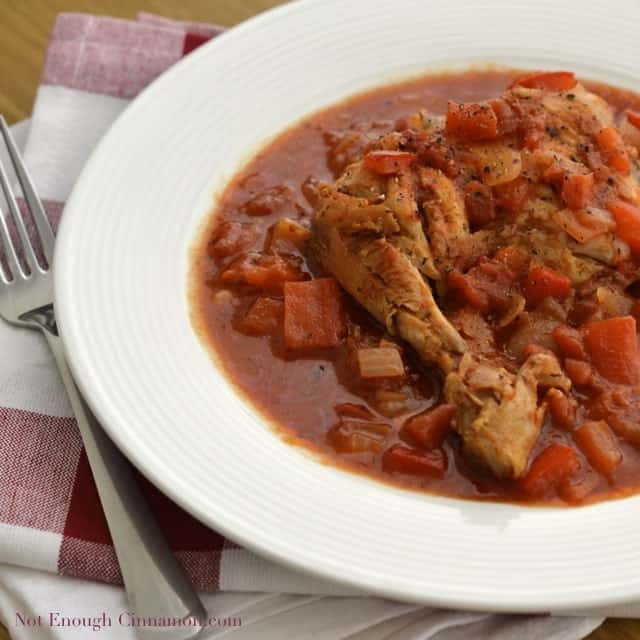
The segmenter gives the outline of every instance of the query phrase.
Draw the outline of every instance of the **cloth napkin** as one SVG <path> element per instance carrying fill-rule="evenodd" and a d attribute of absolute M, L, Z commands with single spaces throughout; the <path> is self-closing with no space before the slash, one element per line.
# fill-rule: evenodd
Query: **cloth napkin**
<path fill-rule="evenodd" d="M 0 564 L 0 616 L 15 638 L 58 637 L 87 633 L 87 628 L 39 626 L 25 626 L 19 618 L 58 610 L 63 615 L 82 617 L 105 611 L 115 622 L 126 606 L 123 589 L 87 580 L 120 585 L 121 576 L 97 493 L 72 413 L 48 349 L 39 335 L 0 323 Z M 243 628 L 212 631 L 240 638 L 388 640 L 482 638 L 568 640 L 582 638 L 601 623 L 602 617 L 501 616 L 478 613 L 444 611 L 382 600 L 267 562 L 197 522 L 141 478 L 142 487 L 173 549 L 195 586 L 205 593 L 208 608 L 216 614 L 240 612 Z M 75 14 L 61 14 L 55 23 L 30 124 L 18 131 L 24 139 L 24 157 L 55 227 L 74 182 L 93 147 L 129 101 L 152 80 L 193 49 L 223 32 L 221 26 L 179 23 L 143 13 L 134 21 Z M 133 630 L 117 624 L 104 630 L 108 638 L 133 638 Z"/>

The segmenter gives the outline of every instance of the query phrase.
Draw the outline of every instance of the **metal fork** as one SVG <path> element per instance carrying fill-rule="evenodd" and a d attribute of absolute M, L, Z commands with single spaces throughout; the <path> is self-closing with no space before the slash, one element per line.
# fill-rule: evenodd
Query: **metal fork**
<path fill-rule="evenodd" d="M 104 432 L 82 398 L 69 369 L 55 321 L 52 268 L 55 238 L 48 219 L 5 121 L 0 114 L 0 130 L 25 200 L 34 222 L 46 264 L 42 264 L 29 235 L 6 171 L 0 161 L 0 183 L 22 247 L 23 260 L 28 270 L 22 266 L 4 214 L 0 210 L 0 242 L 6 256 L 6 266 L 0 264 L 0 316 L 13 325 L 40 330 L 44 335 L 52 351 L 75 414 L 119 562 L 132 612 L 141 617 L 190 619 L 191 624 L 174 627 L 138 627 L 139 637 L 150 640 L 161 635 L 177 640 L 186 640 L 199 636 L 206 614 L 205 609 L 170 549 L 140 490 L 129 463 Z"/>

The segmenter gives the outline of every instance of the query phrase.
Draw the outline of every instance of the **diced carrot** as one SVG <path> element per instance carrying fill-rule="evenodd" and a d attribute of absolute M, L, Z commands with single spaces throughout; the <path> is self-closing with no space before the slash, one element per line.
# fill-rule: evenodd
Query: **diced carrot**
<path fill-rule="evenodd" d="M 531 73 L 517 79 L 512 86 L 519 86 L 527 88 L 548 90 L 553 91 L 565 91 L 571 89 L 576 85 L 577 81 L 573 72 L 561 71 L 549 72 L 537 72 Z"/>
<path fill-rule="evenodd" d="M 338 415 L 343 416 L 364 420 L 372 420 L 375 416 L 366 406 L 353 403 L 342 403 L 334 407 L 334 409 Z"/>
<path fill-rule="evenodd" d="M 494 186 L 493 190 L 496 206 L 500 209 L 512 215 L 518 213 L 530 196 L 531 184 L 525 177 L 521 176 L 507 183 Z"/>
<path fill-rule="evenodd" d="M 450 428 L 457 409 L 455 405 L 447 404 L 442 404 L 436 407 L 409 419 L 403 428 L 413 439 L 418 445 L 430 450 L 441 446 Z"/>
<path fill-rule="evenodd" d="M 594 181 L 594 177 L 593 173 L 582 174 L 578 173 L 565 175 L 562 184 L 562 197 L 567 205 L 570 209 L 577 210 L 586 207 L 593 194 Z"/>
<path fill-rule="evenodd" d="M 547 401 L 549 412 L 554 423 L 563 429 L 568 430 L 572 428 L 575 424 L 576 416 L 577 403 L 558 389 L 550 389 L 547 393 L 545 397 Z"/>
<path fill-rule="evenodd" d="M 498 126 L 498 119 L 494 111 L 489 103 L 463 103 L 449 102 L 446 117 L 446 134 L 470 141 L 484 141 L 496 139 L 499 135 Z"/>
<path fill-rule="evenodd" d="M 552 332 L 552 336 L 563 356 L 579 360 L 587 360 L 588 356 L 584 347 L 582 336 L 579 331 L 566 325 L 560 325 Z"/>
<path fill-rule="evenodd" d="M 404 376 L 405 372 L 404 367 L 399 351 L 394 348 L 378 348 L 359 348 L 356 354 L 360 376 L 364 379 L 387 378 L 395 378 Z"/>
<path fill-rule="evenodd" d="M 270 291 L 281 291 L 286 282 L 305 280 L 307 276 L 298 268 L 298 261 L 292 258 L 285 258 L 281 256 L 258 253 L 248 253 L 234 261 L 220 276 L 221 283 L 232 285 L 243 285 L 258 289 Z"/>
<path fill-rule="evenodd" d="M 633 252 L 640 254 L 640 207 L 630 204 L 619 199 L 608 204 L 608 209 L 613 215 L 616 222 L 616 235 L 626 242 Z"/>
<path fill-rule="evenodd" d="M 343 420 L 327 432 L 327 442 L 339 453 L 378 453 L 382 449 L 391 430 L 391 425 L 384 423 L 377 423 Z"/>
<path fill-rule="evenodd" d="M 640 357 L 638 351 L 638 341 L 635 317 L 625 316 L 592 322 L 583 326 L 584 343 L 593 363 L 600 374 L 612 382 L 624 384 L 632 384 L 640 381 Z"/>
<path fill-rule="evenodd" d="M 409 167 L 416 159 L 416 154 L 410 152 L 390 150 L 376 150 L 366 153 L 363 160 L 363 164 L 365 168 L 381 175 L 387 175 L 394 174 Z"/>
<path fill-rule="evenodd" d="M 284 287 L 284 340 L 286 348 L 295 350 L 331 347 L 337 346 L 342 340 L 345 330 L 345 326 L 338 284 L 333 278 L 322 278 L 304 282 L 287 282 Z"/>
<path fill-rule="evenodd" d="M 254 335 L 269 335 L 274 333 L 278 328 L 282 326 L 283 316 L 283 304 L 282 300 L 264 297 L 258 297 L 251 306 L 240 323 L 239 327 L 242 332 Z"/>
<path fill-rule="evenodd" d="M 593 376 L 593 367 L 587 362 L 570 358 L 566 358 L 564 361 L 564 367 L 573 384 L 580 386 L 585 386 L 591 383 Z"/>
<path fill-rule="evenodd" d="M 531 269 L 523 286 L 523 293 L 528 303 L 534 306 L 538 304 L 546 297 L 552 297 L 561 300 L 566 298 L 571 293 L 571 282 L 569 278 L 563 274 L 543 266 L 539 266 Z"/>
<path fill-rule="evenodd" d="M 596 133 L 594 138 L 606 165 L 610 168 L 624 174 L 628 174 L 631 166 L 627 151 L 623 140 L 615 128 L 611 127 L 605 127 Z"/>
<path fill-rule="evenodd" d="M 552 443 L 533 461 L 527 473 L 521 481 L 521 487 L 528 495 L 539 497 L 544 495 L 557 488 L 560 482 L 577 470 L 578 466 L 578 460 L 573 448 L 557 443 Z"/>
<path fill-rule="evenodd" d="M 626 112 L 626 115 L 628 122 L 640 130 L 640 112 L 628 109 Z"/>
<path fill-rule="evenodd" d="M 484 226 L 495 219 L 495 207 L 493 199 L 493 195 L 490 187 L 476 180 L 473 180 L 465 185 L 465 206 L 469 222 L 476 227 Z"/>
<path fill-rule="evenodd" d="M 586 423 L 577 429 L 573 434 L 575 440 L 593 467 L 598 471 L 604 475 L 610 475 L 620 463 L 622 460 L 622 452 L 619 447 L 617 439 L 605 421 L 596 421 Z"/>
<path fill-rule="evenodd" d="M 418 449 L 407 447 L 401 444 L 396 444 L 384 452 L 382 459 L 383 470 L 387 472 L 392 472 L 414 475 L 443 476 L 447 468 L 447 458 L 445 452 L 441 449 L 436 449 L 429 451 L 422 451 Z"/>

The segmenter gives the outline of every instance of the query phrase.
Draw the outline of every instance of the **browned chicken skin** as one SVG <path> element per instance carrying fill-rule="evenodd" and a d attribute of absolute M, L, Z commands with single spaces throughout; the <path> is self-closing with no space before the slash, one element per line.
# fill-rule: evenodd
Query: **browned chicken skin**
<path fill-rule="evenodd" d="M 553 91 L 515 86 L 492 108 L 502 131 L 490 138 L 478 131 L 466 137 L 449 129 L 443 120 L 422 114 L 411 119 L 412 129 L 386 136 L 364 153 L 365 157 L 348 166 L 335 184 L 321 184 L 312 228 L 311 249 L 318 260 L 358 302 L 394 335 L 408 342 L 426 363 L 438 365 L 444 376 L 444 400 L 459 407 L 455 427 L 462 439 L 464 453 L 502 478 L 518 478 L 525 472 L 547 408 L 538 391 L 551 388 L 569 392 L 571 383 L 553 352 L 537 352 L 503 364 L 488 359 L 460 334 L 437 304 L 432 288 L 445 295 L 452 293 L 453 273 L 463 273 L 482 256 L 493 255 L 501 247 L 509 247 L 525 256 L 530 269 L 543 265 L 566 275 L 574 288 L 590 280 L 612 278 L 613 269 L 629 257 L 629 246 L 613 233 L 612 217 L 600 202 L 619 196 L 635 203 L 640 200 L 639 186 L 631 171 L 604 175 L 603 152 L 593 143 L 599 132 L 614 125 L 612 112 L 603 100 L 577 84 L 569 91 Z M 506 302 L 494 303 L 490 295 L 482 312 L 496 316 L 496 327 L 510 326 L 524 310 L 525 298 L 515 290 Z M 487 224 L 474 230 L 467 197 L 470 182 L 480 194 L 488 192 L 502 210 L 487 212 Z M 415 159 L 393 171 L 371 169 L 365 153 L 378 150 L 411 153 Z M 563 180 L 572 175 L 596 175 L 590 205 L 577 206 Z M 601 222 L 600 232 L 583 231 L 579 222 L 589 215 Z M 524 130 L 515 121 L 537 123 L 537 128 Z M 494 261 L 483 268 L 503 269 Z M 462 274 L 456 282 L 467 282 Z"/>

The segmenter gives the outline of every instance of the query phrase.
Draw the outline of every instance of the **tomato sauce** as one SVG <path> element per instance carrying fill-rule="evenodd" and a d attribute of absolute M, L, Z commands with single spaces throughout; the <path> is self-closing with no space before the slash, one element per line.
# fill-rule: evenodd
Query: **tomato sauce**
<path fill-rule="evenodd" d="M 222 282 L 220 275 L 241 254 L 263 251 L 270 241 L 273 225 L 283 217 L 308 224 L 313 212 L 305 191 L 308 179 L 332 181 L 348 162 L 353 152 L 345 131 L 387 132 L 399 121 L 422 109 L 438 114 L 446 113 L 448 101 L 474 102 L 500 95 L 519 73 L 514 71 L 491 70 L 429 76 L 371 91 L 316 114 L 291 127 L 261 151 L 236 175 L 221 197 L 192 262 L 194 321 L 204 329 L 205 337 L 230 380 L 288 441 L 321 452 L 324 460 L 402 486 L 460 498 L 509 501 L 529 501 L 518 482 L 500 480 L 468 463 L 462 456 L 459 436 L 450 431 L 442 446 L 448 460 L 447 471 L 441 476 L 384 473 L 381 452 L 341 453 L 332 432 L 339 419 L 339 412 L 368 414 L 391 429 L 386 445 L 403 442 L 402 428 L 409 419 L 440 403 L 442 379 L 437 371 L 424 365 L 406 346 L 401 349 L 410 374 L 400 383 L 373 386 L 354 378 L 347 353 L 341 348 L 315 350 L 304 355 L 288 353 L 279 328 L 270 335 L 256 335 L 244 319 L 256 299 L 256 291 Z M 624 458 L 611 479 L 589 470 L 588 491 L 579 488 L 571 502 L 577 503 L 632 493 L 640 484 L 640 452 L 630 438 L 619 442 Z M 344 308 L 350 325 L 359 327 L 365 344 L 377 345 L 387 334 L 358 304 L 344 296 Z M 640 109 L 640 96 L 631 92 L 600 85 L 587 84 L 588 88 L 602 95 L 616 109 Z M 552 443 L 566 444 L 569 436 L 547 417 L 532 457 Z M 638 395 L 632 390 L 622 393 L 613 389 L 605 403 L 622 403 L 635 423 L 639 420 Z M 323 274 L 305 251 L 292 247 L 300 271 L 317 277 Z M 277 324 L 280 296 L 275 295 L 269 311 Z M 558 496 L 547 496 L 542 502 L 563 504 Z M 580 398 L 586 407 L 592 400 L 585 396 Z M 342 133 L 336 144 L 336 132 Z"/>

